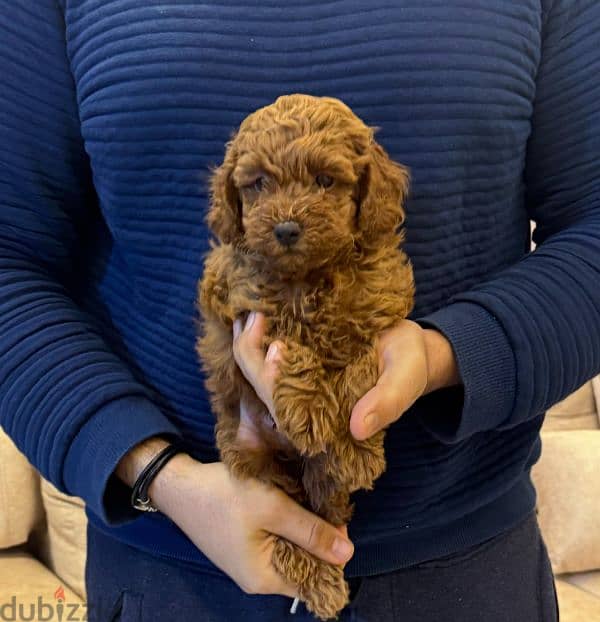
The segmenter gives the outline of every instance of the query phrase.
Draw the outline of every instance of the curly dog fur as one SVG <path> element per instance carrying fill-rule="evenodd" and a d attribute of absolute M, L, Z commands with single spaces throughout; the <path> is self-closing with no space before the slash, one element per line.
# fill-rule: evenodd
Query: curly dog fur
<path fill-rule="evenodd" d="M 209 253 L 199 288 L 199 302 L 203 323 L 198 345 L 216 418 L 216 440 L 222 459 L 237 477 L 257 477 L 280 486 L 295 499 L 335 525 L 345 524 L 351 517 L 350 493 L 360 488 L 370 489 L 385 467 L 382 431 L 366 441 L 355 441 L 348 430 L 351 408 L 378 380 L 380 362 L 376 350 L 377 335 L 407 316 L 413 305 L 414 286 L 411 265 L 400 248 L 403 205 L 409 178 L 406 168 L 392 161 L 374 138 L 374 132 L 338 99 L 305 95 L 287 95 L 248 116 L 227 145 L 224 161 L 212 174 L 208 224 L 219 240 Z M 250 311 L 261 311 L 267 318 L 266 348 L 275 338 L 285 343 L 274 395 L 277 429 L 254 391 L 237 368 L 232 352 L 232 322 Z M 280 538 L 273 553 L 274 566 L 286 579 L 298 585 L 302 600 L 321 620 L 335 616 L 349 600 L 342 567 L 328 564 Z M 251 403 L 251 413 L 265 445 L 252 448 L 237 438 L 241 397 Z M 274 232 L 277 224 L 293 222 L 297 236 L 292 243 L 282 243 Z"/>

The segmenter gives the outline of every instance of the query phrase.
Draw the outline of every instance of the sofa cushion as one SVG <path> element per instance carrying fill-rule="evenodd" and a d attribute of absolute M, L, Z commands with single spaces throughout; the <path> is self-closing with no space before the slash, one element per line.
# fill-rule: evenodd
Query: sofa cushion
<path fill-rule="evenodd" d="M 68 619 L 85 620 L 85 606 L 82 599 L 61 582 L 56 576 L 37 560 L 21 549 L 0 551 L 0 620 L 44 620 L 48 622 L 63 622 Z"/>
<path fill-rule="evenodd" d="M 600 512 L 600 478 L 598 468 L 600 452 L 600 432 L 587 430 L 576 430 L 567 432 L 543 432 L 542 437 L 543 450 L 540 460 L 531 473 L 538 492 L 538 517 L 555 573 L 566 573 L 596 570 L 600 568 L 600 530 L 597 525 Z"/>
<path fill-rule="evenodd" d="M 0 549 L 19 545 L 26 542 L 31 532 L 43 519 L 43 510 L 41 502 L 39 487 L 39 475 L 0 427 Z"/>
<path fill-rule="evenodd" d="M 575 586 L 580 588 L 600 599 L 600 570 L 591 572 L 570 574 L 571 575 L 562 575 L 561 578 Z"/>
<path fill-rule="evenodd" d="M 559 578 L 556 583 L 559 605 L 561 622 L 587 622 L 600 621 L 600 598 L 593 595 Z"/>
<path fill-rule="evenodd" d="M 87 520 L 82 500 L 75 497 L 68 496 L 59 491 L 47 480 L 41 477 L 41 489 L 43 505 L 46 513 L 46 529 L 41 540 L 39 554 L 44 563 L 67 585 L 81 597 L 85 599 L 85 584 L 84 579 L 86 552 L 86 538 Z"/>

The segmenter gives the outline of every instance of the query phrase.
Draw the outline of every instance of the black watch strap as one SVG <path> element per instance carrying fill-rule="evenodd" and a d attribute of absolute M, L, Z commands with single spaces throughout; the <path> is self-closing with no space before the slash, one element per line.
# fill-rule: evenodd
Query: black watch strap
<path fill-rule="evenodd" d="M 172 458 L 176 455 L 184 451 L 183 446 L 177 442 L 172 442 L 153 457 L 139 475 L 132 488 L 131 501 L 132 507 L 140 511 L 151 512 L 158 511 L 151 501 L 148 495 L 148 490 L 150 485 L 158 473 L 167 463 Z"/>

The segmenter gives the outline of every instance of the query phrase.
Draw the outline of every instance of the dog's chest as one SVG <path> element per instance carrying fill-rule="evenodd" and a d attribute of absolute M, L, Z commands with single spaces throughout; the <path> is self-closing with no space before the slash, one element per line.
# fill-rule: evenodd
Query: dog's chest
<path fill-rule="evenodd" d="M 398 249 L 380 254 L 376 261 L 369 262 L 369 269 L 360 266 L 344 269 L 333 269 L 311 278 L 310 282 L 278 280 L 272 273 L 259 271 L 251 265 L 243 254 L 239 254 L 230 246 L 220 247 L 219 265 L 234 267 L 221 276 L 228 282 L 225 287 L 227 314 L 231 320 L 250 311 L 261 311 L 268 320 L 267 343 L 276 339 L 289 340 L 308 347 L 316 353 L 326 366 L 346 367 L 373 346 L 377 335 L 407 316 L 411 308 L 414 293 L 412 270 L 402 251 Z"/>
<path fill-rule="evenodd" d="M 314 350 L 326 365 L 345 367 L 375 338 L 363 326 L 361 331 L 356 331 L 357 325 L 353 318 L 352 292 L 338 291 L 328 283 L 323 283 L 310 286 L 299 283 L 285 285 L 272 292 L 270 299 L 273 305 L 268 313 L 269 325 L 269 336 L 274 339 L 291 339 Z"/>

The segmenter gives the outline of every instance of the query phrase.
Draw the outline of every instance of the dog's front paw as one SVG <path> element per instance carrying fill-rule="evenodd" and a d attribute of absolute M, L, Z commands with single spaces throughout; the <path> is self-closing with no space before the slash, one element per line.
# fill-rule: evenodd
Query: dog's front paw
<path fill-rule="evenodd" d="M 325 451 L 327 445 L 332 439 L 332 427 L 330 423 L 337 413 L 337 402 L 333 399 L 329 399 L 313 394 L 302 395 L 301 389 L 292 398 L 288 387 L 284 386 L 275 390 L 274 400 L 279 431 L 286 436 L 299 453 L 305 456 L 313 456 Z"/>
<path fill-rule="evenodd" d="M 307 348 L 293 344 L 282 353 L 279 367 L 280 371 L 274 390 L 274 403 L 278 428 L 281 433 L 285 435 L 300 453 L 307 456 L 312 456 L 325 451 L 327 445 L 334 437 L 336 419 L 339 412 L 339 405 L 330 382 L 320 363 L 312 352 Z"/>

